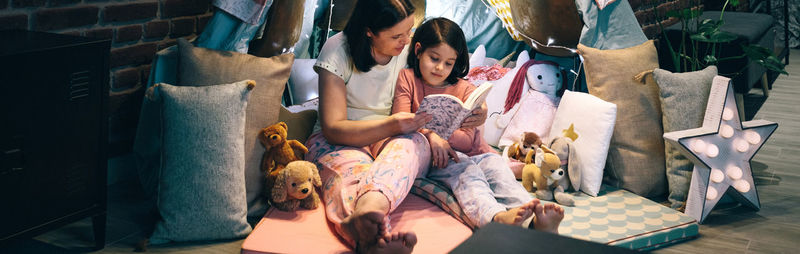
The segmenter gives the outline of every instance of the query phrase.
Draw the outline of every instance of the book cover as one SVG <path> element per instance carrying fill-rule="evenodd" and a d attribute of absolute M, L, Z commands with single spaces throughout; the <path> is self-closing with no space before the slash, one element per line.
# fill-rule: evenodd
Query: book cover
<path fill-rule="evenodd" d="M 475 109 L 479 108 L 483 103 L 492 87 L 491 83 L 486 82 L 473 91 L 464 102 L 454 96 L 446 94 L 432 94 L 424 97 L 420 104 L 419 108 L 417 112 L 426 112 L 432 115 L 433 119 L 424 126 L 424 128 L 434 131 L 443 139 L 448 140 L 454 131 L 460 128 L 462 123 L 471 113 Z"/>

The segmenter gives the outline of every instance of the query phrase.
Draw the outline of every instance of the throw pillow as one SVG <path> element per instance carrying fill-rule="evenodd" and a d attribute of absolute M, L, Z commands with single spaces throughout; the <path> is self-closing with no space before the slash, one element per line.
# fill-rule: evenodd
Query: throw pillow
<path fill-rule="evenodd" d="M 227 51 L 220 51 L 197 47 L 185 40 L 179 38 L 178 45 L 180 52 L 178 74 L 178 81 L 180 86 L 202 86 L 234 82 L 239 80 L 250 79 L 255 80 L 259 86 L 252 93 L 247 110 L 247 120 L 244 134 L 245 140 L 245 172 L 248 206 L 248 215 L 254 217 L 261 217 L 266 211 L 266 202 L 264 197 L 265 177 L 260 169 L 262 155 L 265 149 L 257 140 L 257 135 L 261 128 L 271 125 L 277 122 L 283 91 L 289 76 L 294 57 L 294 54 L 285 54 L 267 58 Z"/>
<path fill-rule="evenodd" d="M 716 66 L 709 66 L 703 70 L 686 73 L 672 73 L 666 70 L 655 69 L 653 73 L 656 82 L 659 88 L 661 107 L 663 114 L 662 121 L 664 132 L 670 132 L 702 127 L 705 111 L 713 79 L 718 73 Z M 693 167 L 693 163 L 669 143 L 665 143 L 666 159 L 666 173 L 669 191 L 669 199 L 672 208 L 679 208 L 683 206 L 687 198 Z"/>
<path fill-rule="evenodd" d="M 246 219 L 247 213 L 247 206 L 244 183 L 244 149 L 245 111 L 248 101 L 248 97 L 255 84 L 251 79 L 229 84 L 200 87 L 182 87 L 165 84 L 158 84 L 148 89 L 148 97 L 160 104 L 162 131 L 162 151 L 161 168 L 158 190 L 158 209 L 161 216 L 150 239 L 151 243 L 156 244 L 174 241 L 186 241 L 231 239 L 245 236 L 252 230 Z"/>
<path fill-rule="evenodd" d="M 661 109 L 657 86 L 651 75 L 645 75 L 643 83 L 633 78 L 646 71 L 650 71 L 658 67 L 657 52 L 651 40 L 637 46 L 614 50 L 601 50 L 584 46 L 579 44 L 578 48 L 584 60 L 584 65 L 589 93 L 603 100 L 617 105 L 617 116 L 608 156 L 606 171 L 604 177 L 611 186 L 624 188 L 641 196 L 650 197 L 665 194 L 667 186 L 666 182 L 663 131 L 661 120 Z"/>
<path fill-rule="evenodd" d="M 317 110 L 306 110 L 294 113 L 281 106 L 278 119 L 287 124 L 287 140 L 296 140 L 304 144 L 311 134 L 317 119 Z"/>
<path fill-rule="evenodd" d="M 592 196 L 597 196 L 603 179 L 603 172 L 614 127 L 617 113 L 617 105 L 602 100 L 590 94 L 579 92 L 565 91 L 555 115 L 550 131 L 550 135 L 546 140 L 548 144 L 556 137 L 563 136 L 565 131 L 571 131 L 577 134 L 577 139 L 574 140 L 575 158 L 570 158 L 571 163 L 570 168 L 581 172 L 580 190 Z"/>

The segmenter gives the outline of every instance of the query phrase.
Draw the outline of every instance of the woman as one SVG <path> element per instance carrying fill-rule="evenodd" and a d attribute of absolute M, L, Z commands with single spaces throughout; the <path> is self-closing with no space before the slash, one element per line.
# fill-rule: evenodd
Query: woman
<path fill-rule="evenodd" d="M 310 150 L 306 159 L 318 163 L 323 183 L 323 199 L 327 217 L 335 226 L 336 231 L 359 252 L 410 252 L 416 243 L 416 235 L 412 232 L 390 232 L 388 215 L 396 208 L 408 194 L 415 178 L 426 174 L 430 161 L 430 153 L 428 141 L 417 132 L 432 116 L 425 114 L 401 113 L 391 114 L 391 105 L 396 81 L 399 73 L 406 65 L 414 8 L 409 0 L 373 0 L 358 2 L 344 31 L 327 40 L 314 67 L 319 76 L 320 106 L 320 120 L 307 144 Z M 465 121 L 464 127 L 475 127 L 483 124 L 486 116 L 486 108 L 481 108 Z"/>

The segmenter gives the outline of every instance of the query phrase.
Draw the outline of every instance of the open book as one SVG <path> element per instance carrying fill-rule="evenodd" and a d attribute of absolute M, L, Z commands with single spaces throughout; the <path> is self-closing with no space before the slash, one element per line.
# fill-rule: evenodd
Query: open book
<path fill-rule="evenodd" d="M 432 115 L 433 119 L 424 126 L 424 128 L 434 131 L 441 137 L 446 140 L 450 137 L 455 130 L 459 129 L 464 119 L 471 115 L 473 110 L 479 108 L 483 103 L 492 87 L 492 83 L 486 82 L 478 87 L 468 96 L 467 100 L 463 102 L 458 98 L 454 96 L 446 94 L 432 94 L 424 97 L 420 104 L 419 108 L 416 112 L 426 112 Z"/>

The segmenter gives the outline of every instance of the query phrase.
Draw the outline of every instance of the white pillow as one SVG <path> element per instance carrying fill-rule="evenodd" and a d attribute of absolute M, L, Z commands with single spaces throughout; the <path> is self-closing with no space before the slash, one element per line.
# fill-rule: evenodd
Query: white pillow
<path fill-rule="evenodd" d="M 581 178 L 580 190 L 592 196 L 597 196 L 602 182 L 604 169 L 611 137 L 613 133 L 616 118 L 617 106 L 587 93 L 565 91 L 555 115 L 549 136 L 544 140 L 547 144 L 556 137 L 564 135 L 563 131 L 573 125 L 574 132 L 578 134 L 578 138 L 572 143 L 575 149 L 575 158 L 570 158 L 571 163 L 570 167 L 574 170 L 580 170 Z"/>
<path fill-rule="evenodd" d="M 312 69 L 317 59 L 295 59 L 293 64 L 288 82 L 293 104 L 299 104 L 318 97 L 318 74 Z"/>
<path fill-rule="evenodd" d="M 503 110 L 510 85 L 512 81 L 522 64 L 518 64 L 518 66 L 510 70 L 499 80 L 492 81 L 493 87 L 488 94 L 486 101 L 488 109 L 488 116 L 483 126 L 484 128 L 483 135 L 488 144 L 495 146 L 497 146 L 505 128 L 499 128 L 496 124 L 496 120 L 497 118 Z M 522 63 L 529 61 L 528 51 L 522 51 L 515 62 Z"/>

